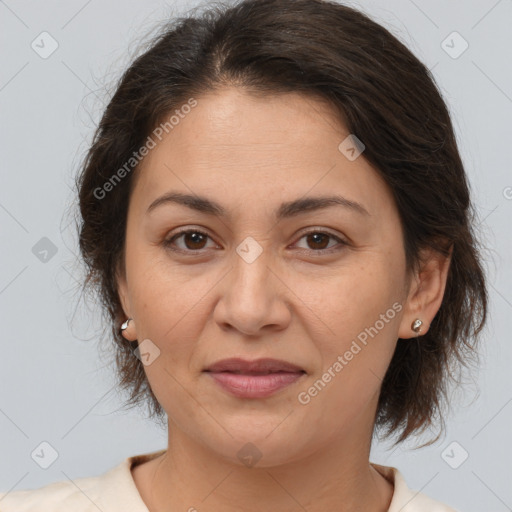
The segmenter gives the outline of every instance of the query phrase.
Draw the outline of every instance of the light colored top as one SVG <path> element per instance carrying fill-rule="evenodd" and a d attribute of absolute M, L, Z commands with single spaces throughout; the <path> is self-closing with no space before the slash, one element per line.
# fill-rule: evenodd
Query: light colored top
<path fill-rule="evenodd" d="M 78 478 L 73 481 L 62 481 L 51 483 L 37 489 L 29 490 L 16 490 L 0 493 L 0 512 L 99 512 L 149 512 L 136 486 L 130 468 L 159 456 L 167 450 L 163 449 L 159 451 L 127 457 L 123 462 L 104 473 L 97 476 Z M 373 467 L 394 485 L 394 491 L 388 512 L 459 512 L 423 494 L 409 489 L 400 472 L 395 468 L 371 463 Z"/>

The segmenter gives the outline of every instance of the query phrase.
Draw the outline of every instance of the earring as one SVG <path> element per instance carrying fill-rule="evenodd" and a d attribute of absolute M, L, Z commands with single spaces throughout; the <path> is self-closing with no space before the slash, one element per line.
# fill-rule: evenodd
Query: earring
<path fill-rule="evenodd" d="M 128 318 L 121 326 L 121 330 L 124 331 L 126 329 L 127 329 L 129 323 L 132 318 Z"/>
<path fill-rule="evenodd" d="M 419 335 L 421 330 L 421 326 L 423 323 L 420 319 L 415 319 L 412 323 L 411 325 L 411 329 Z"/>

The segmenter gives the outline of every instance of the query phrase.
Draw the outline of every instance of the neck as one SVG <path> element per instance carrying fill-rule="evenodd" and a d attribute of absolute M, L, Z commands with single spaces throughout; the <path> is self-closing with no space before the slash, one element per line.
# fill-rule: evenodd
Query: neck
<path fill-rule="evenodd" d="M 214 452 L 197 443 L 182 431 L 169 425 L 169 443 L 167 451 L 152 462 L 152 466 L 147 468 L 146 491 L 141 494 L 150 511 L 171 510 L 227 512 L 271 510 L 320 512 L 325 510 L 383 512 L 387 511 L 393 494 L 393 486 L 369 464 L 371 431 L 362 439 L 360 427 L 369 424 L 366 417 L 361 423 L 355 422 L 345 434 L 312 454 L 273 467 L 249 467 L 226 460 Z"/>

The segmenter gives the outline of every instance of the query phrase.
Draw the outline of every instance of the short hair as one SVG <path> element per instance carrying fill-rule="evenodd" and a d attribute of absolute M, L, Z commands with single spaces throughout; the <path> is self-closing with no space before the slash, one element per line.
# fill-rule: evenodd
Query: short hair
<path fill-rule="evenodd" d="M 132 161 L 133 171 L 125 165 L 143 145 L 152 131 L 188 100 L 232 85 L 259 96 L 293 92 L 326 101 L 349 131 L 365 143 L 364 155 L 389 185 L 400 216 L 407 270 L 419 269 L 421 248 L 430 248 L 446 256 L 453 247 L 443 301 L 427 332 L 414 340 L 399 340 L 381 386 L 374 428 L 386 429 L 384 437 L 398 434 L 396 444 L 440 421 L 444 429 L 442 410 L 449 402 L 447 392 L 455 371 L 478 359 L 477 343 L 486 319 L 488 299 L 475 223 L 476 213 L 471 202 L 469 187 L 447 107 L 429 69 L 396 37 L 364 13 L 329 0 L 245 0 L 226 5 L 220 2 L 168 22 L 122 75 L 95 132 L 76 180 L 80 208 L 79 247 L 87 272 L 83 285 L 98 294 L 115 346 L 115 360 L 119 386 L 130 393 L 125 405 L 148 405 L 151 417 L 161 420 L 166 415 L 148 383 L 142 362 L 133 354 L 138 342 L 127 342 L 121 334 L 120 324 L 125 320 L 116 283 L 116 270 L 124 265 L 124 247 L 128 204 L 140 164 Z M 122 180 L 111 181 L 124 168 Z M 108 197 L 102 199 L 109 181 Z"/>

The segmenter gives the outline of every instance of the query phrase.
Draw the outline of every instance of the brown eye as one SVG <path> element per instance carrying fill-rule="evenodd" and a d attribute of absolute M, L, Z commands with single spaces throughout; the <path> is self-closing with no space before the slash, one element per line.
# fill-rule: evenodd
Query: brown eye
<path fill-rule="evenodd" d="M 310 234 L 306 235 L 308 242 L 308 244 L 313 244 L 312 248 L 317 249 L 324 249 L 328 246 L 330 236 L 323 233 L 312 233 L 314 234 Z"/>
<path fill-rule="evenodd" d="M 164 242 L 164 245 L 174 250 L 191 251 L 195 251 L 200 250 L 205 248 L 205 243 L 209 237 L 207 234 L 197 230 L 187 230 L 177 234 L 173 236 L 169 239 Z M 180 246 L 174 247 L 175 241 L 181 239 L 182 239 L 184 246 Z"/>
<path fill-rule="evenodd" d="M 329 241 L 332 240 L 339 243 L 337 245 L 342 245 L 340 246 L 349 245 L 345 241 L 334 235 L 326 232 L 316 231 L 312 231 L 303 235 L 300 240 L 306 239 L 306 245 L 305 249 L 315 252 L 329 251 L 332 249 L 337 250 L 336 244 L 329 246 Z"/>

